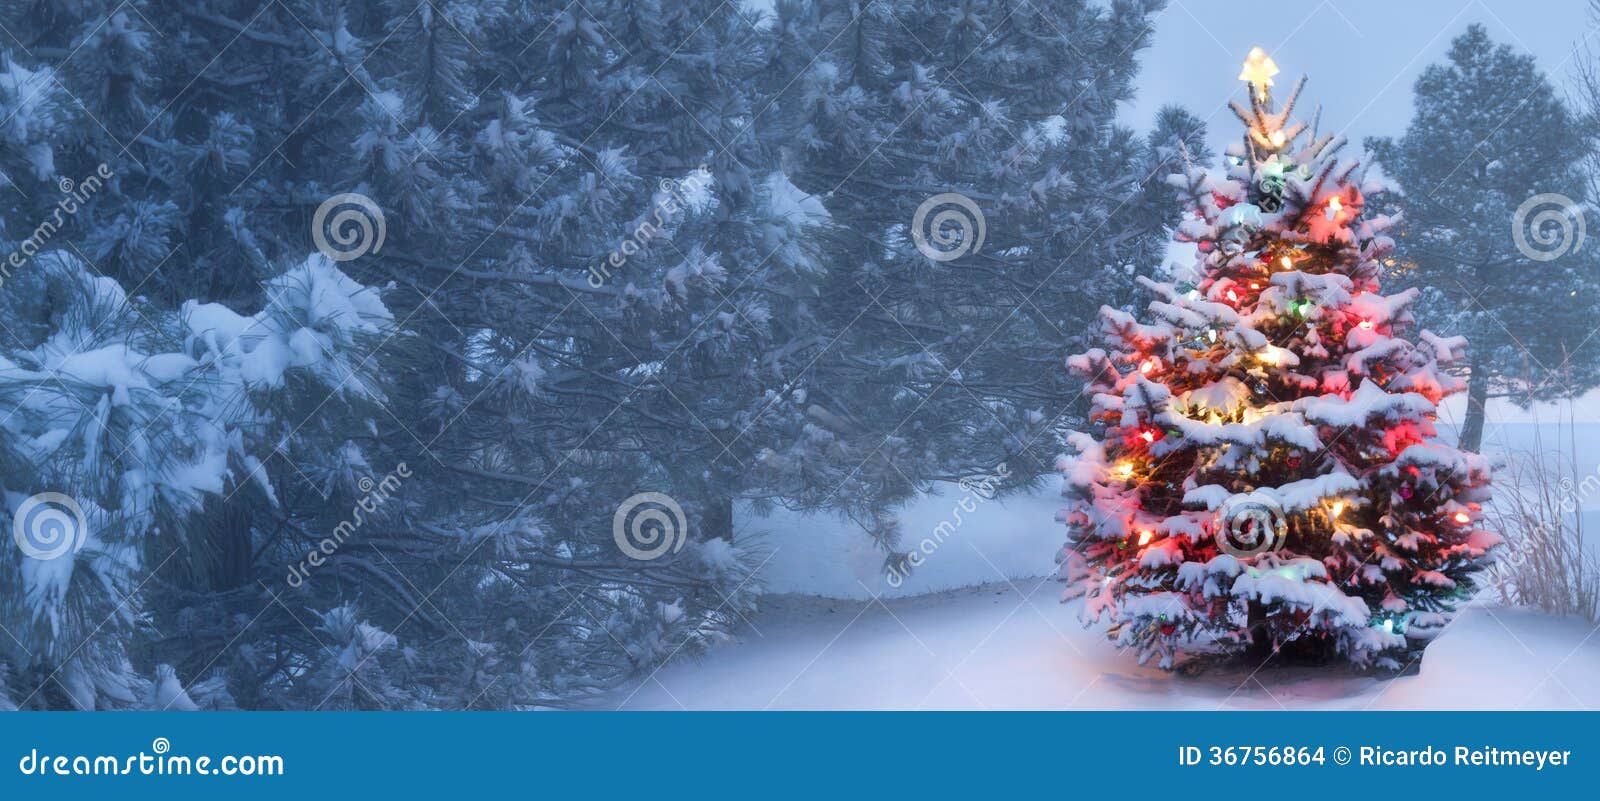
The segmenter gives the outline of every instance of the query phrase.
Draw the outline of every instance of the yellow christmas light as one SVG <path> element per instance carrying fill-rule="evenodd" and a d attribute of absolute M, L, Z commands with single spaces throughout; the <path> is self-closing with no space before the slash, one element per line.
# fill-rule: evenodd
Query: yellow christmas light
<path fill-rule="evenodd" d="M 1139 546 L 1145 546 L 1153 539 L 1153 532 L 1149 530 L 1143 530 L 1140 534 L 1138 542 Z"/>
<path fill-rule="evenodd" d="M 1118 476 L 1123 479 L 1131 478 L 1134 472 L 1134 466 L 1129 462 L 1120 462 L 1115 466 L 1115 471 Z"/>
<path fill-rule="evenodd" d="M 1336 519 L 1341 516 L 1345 508 L 1345 503 L 1342 501 L 1336 501 L 1331 504 L 1330 511 L 1331 517 Z"/>
<path fill-rule="evenodd" d="M 1249 53 L 1239 76 L 1239 80 L 1249 82 L 1255 90 L 1259 100 L 1263 102 L 1267 99 L 1267 87 L 1274 85 L 1272 78 L 1279 72 L 1278 67 L 1260 46 L 1252 48 Z"/>

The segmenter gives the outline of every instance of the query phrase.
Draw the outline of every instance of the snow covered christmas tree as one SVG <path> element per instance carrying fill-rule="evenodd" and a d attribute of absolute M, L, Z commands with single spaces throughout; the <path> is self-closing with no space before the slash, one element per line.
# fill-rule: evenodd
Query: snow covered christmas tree
<path fill-rule="evenodd" d="M 1421 331 L 1414 342 L 1404 337 L 1417 291 L 1380 295 L 1380 276 L 1393 262 L 1388 217 L 1363 218 L 1364 200 L 1383 188 L 1355 161 L 1338 158 L 1343 141 L 1290 118 L 1304 78 L 1278 107 L 1269 91 L 1278 68 L 1258 47 L 1239 78 L 1249 83 L 1249 103 L 1232 106 L 1247 128 L 1242 142 L 1229 148 L 1221 176 L 1195 165 L 1173 179 L 1190 206 L 1175 238 L 1198 248 L 1194 284 L 1143 282 L 1155 295 L 1148 324 L 1118 309 L 1102 308 L 1098 326 L 1105 345 L 1069 359 L 1069 368 L 1087 379 L 1098 437 L 1075 433 L 1062 464 L 1069 539 L 1059 558 L 1068 597 L 1086 597 L 1085 617 L 1110 620 L 1113 640 L 1170 669 L 1182 654 L 1243 654 L 1254 668 L 1270 658 L 1322 661 L 1339 654 L 1357 665 L 1395 669 L 1407 663 L 1474 589 L 1473 577 L 1500 538 L 1478 525 L 1491 477 L 1487 459 L 1435 442 L 1436 405 L 1466 385 L 1441 367 L 1462 357 L 1467 342 Z"/>

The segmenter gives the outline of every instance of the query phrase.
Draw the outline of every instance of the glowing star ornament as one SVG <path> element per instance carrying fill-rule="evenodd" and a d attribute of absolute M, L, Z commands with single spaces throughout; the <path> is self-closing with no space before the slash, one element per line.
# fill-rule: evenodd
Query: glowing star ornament
<path fill-rule="evenodd" d="M 1261 47 L 1254 47 L 1249 53 L 1239 76 L 1239 80 L 1248 82 L 1252 85 L 1260 102 L 1265 102 L 1267 95 L 1267 87 L 1274 85 L 1273 78 L 1279 72 L 1279 68 Z"/>

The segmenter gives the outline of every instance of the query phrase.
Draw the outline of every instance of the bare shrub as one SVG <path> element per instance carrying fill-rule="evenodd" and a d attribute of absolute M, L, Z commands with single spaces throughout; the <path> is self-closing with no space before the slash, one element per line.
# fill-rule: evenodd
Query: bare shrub
<path fill-rule="evenodd" d="M 1507 604 L 1535 607 L 1554 614 L 1577 616 L 1600 623 L 1600 564 L 1586 547 L 1582 502 L 1600 492 L 1600 466 L 1580 471 L 1575 459 L 1576 448 L 1546 451 L 1537 439 L 1533 449 L 1508 453 L 1503 468 L 1497 472 L 1494 502 L 1487 508 L 1488 520 L 1507 540 L 1496 563 L 1483 579 Z M 1571 426 L 1564 426 L 1564 437 L 1574 444 Z"/>

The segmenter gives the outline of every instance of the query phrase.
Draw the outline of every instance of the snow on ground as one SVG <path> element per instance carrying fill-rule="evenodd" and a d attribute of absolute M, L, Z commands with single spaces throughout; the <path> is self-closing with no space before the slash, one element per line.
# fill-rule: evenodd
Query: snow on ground
<path fill-rule="evenodd" d="M 881 571 L 884 557 L 854 525 L 830 516 L 779 512 L 765 518 L 742 513 L 739 531 L 764 552 L 758 578 L 769 595 L 739 641 L 716 648 L 700 662 L 679 662 L 599 702 L 602 706 L 652 709 L 877 708 L 1027 709 L 1406 708 L 1451 709 L 1600 708 L 1600 636 L 1585 622 L 1489 605 L 1471 606 L 1429 647 L 1418 674 L 1390 680 L 1307 668 L 1265 670 L 1257 675 L 1221 671 L 1185 678 L 1138 666 L 1077 620 L 1077 606 L 1057 603 L 1057 584 L 1038 577 L 1051 569 L 1065 532 L 1054 519 L 1059 481 L 1049 479 L 1036 494 L 987 501 L 952 485 L 910 504 L 900 512 L 905 548 L 929 538 L 940 540 L 923 565 L 896 587 Z M 1567 408 L 1495 414 L 1486 430 L 1485 452 L 1492 456 L 1515 451 L 1566 454 L 1575 468 L 1574 485 L 1600 470 L 1600 425 L 1589 411 Z M 1600 527 L 1600 492 L 1576 498 L 1587 523 Z M 1455 441 L 1454 425 L 1441 425 L 1442 439 Z M 1600 396 L 1587 405 L 1600 409 Z"/>
<path fill-rule="evenodd" d="M 597 707 L 638 709 L 1282 709 L 1600 709 L 1600 637 L 1587 622 L 1486 605 L 1470 607 L 1428 648 L 1417 675 L 1378 679 L 1341 669 L 1269 668 L 1256 673 L 1216 670 L 1192 678 L 1137 666 L 1131 653 L 1117 651 L 1095 630 L 1087 630 L 1076 620 L 1077 604 L 1059 604 L 1056 582 L 1037 578 L 944 592 L 918 598 L 866 601 L 783 595 L 769 598 L 739 642 L 726 644 L 700 660 L 676 662 L 596 702 Z"/>

